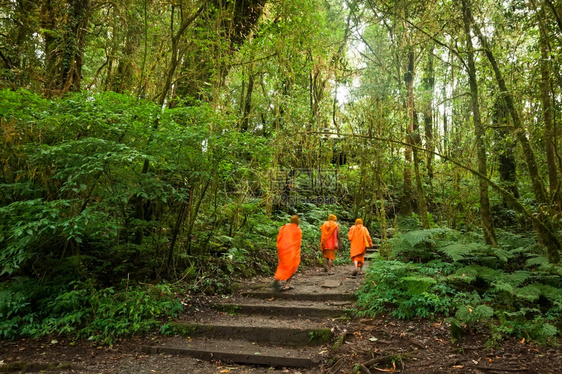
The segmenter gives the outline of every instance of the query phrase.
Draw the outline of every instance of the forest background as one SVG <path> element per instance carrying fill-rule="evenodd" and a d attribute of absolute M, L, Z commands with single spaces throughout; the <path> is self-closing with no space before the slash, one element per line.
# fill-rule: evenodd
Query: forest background
<path fill-rule="evenodd" d="M 493 345 L 508 335 L 545 342 L 559 336 L 562 326 L 562 270 L 560 266 L 562 194 L 560 183 L 562 163 L 558 138 L 562 114 L 562 4 L 553 0 L 458 1 L 354 0 L 1 0 L 0 9 L 0 338 L 62 334 L 111 344 L 119 336 L 152 330 L 169 331 L 168 320 L 181 313 L 191 292 L 220 293 L 235 291 L 235 277 L 272 274 L 276 264 L 275 236 L 293 213 L 301 215 L 303 266 L 320 264 L 319 225 L 335 212 L 344 231 L 360 216 L 381 245 L 358 299 L 363 315 L 391 314 L 399 318 L 447 318 L 454 340 L 476 327 L 486 327 Z M 344 249 L 337 261 L 348 262 Z"/>

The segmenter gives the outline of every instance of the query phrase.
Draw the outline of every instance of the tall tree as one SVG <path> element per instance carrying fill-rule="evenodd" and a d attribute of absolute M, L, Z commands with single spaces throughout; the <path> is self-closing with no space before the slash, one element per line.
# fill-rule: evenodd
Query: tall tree
<path fill-rule="evenodd" d="M 547 18 L 543 4 L 539 9 L 534 9 L 537 24 L 539 31 L 539 42 L 541 55 L 540 62 L 541 83 L 540 81 L 541 100 L 544 124 L 544 138 L 547 164 L 548 168 L 549 190 L 551 198 L 555 203 L 558 210 L 562 209 L 562 202 L 561 191 L 559 190 L 558 171 L 556 163 L 555 144 L 555 137 L 553 117 L 553 108 L 551 94 L 551 64 L 547 29 L 544 23 Z"/>
<path fill-rule="evenodd" d="M 92 0 L 41 0 L 41 23 L 45 45 L 44 49 L 46 65 L 44 81 L 45 81 L 45 89 L 48 95 L 59 95 L 69 91 L 79 91 L 81 88 L 83 57 L 89 21 L 92 9 Z"/>
<path fill-rule="evenodd" d="M 479 96 L 474 57 L 474 49 L 472 41 L 471 28 L 471 23 L 472 17 L 470 0 L 462 0 L 463 21 L 466 41 L 467 57 L 467 66 L 471 98 L 471 104 L 475 133 L 478 158 L 478 171 L 483 175 L 488 175 L 487 158 L 487 152 L 485 144 L 485 132 L 481 117 L 479 100 Z M 484 180 L 480 178 L 479 183 L 480 214 L 485 241 L 487 244 L 497 246 L 497 241 L 492 220 L 492 215 L 488 192 L 488 183 Z"/>

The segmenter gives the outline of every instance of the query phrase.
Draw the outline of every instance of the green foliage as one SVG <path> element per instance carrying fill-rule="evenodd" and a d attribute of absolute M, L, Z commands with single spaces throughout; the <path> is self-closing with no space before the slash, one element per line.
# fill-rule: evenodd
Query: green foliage
<path fill-rule="evenodd" d="M 391 257 L 400 257 L 406 261 L 413 259 L 425 261 L 429 261 L 436 258 L 436 254 L 434 252 L 435 245 L 436 243 L 434 239 L 437 236 L 442 236 L 448 233 L 448 229 L 436 228 L 435 229 L 410 231 L 399 235 L 395 238 L 391 238 L 390 242 L 392 247 Z"/>
<path fill-rule="evenodd" d="M 390 309 L 393 316 L 400 318 L 429 317 L 437 313 L 447 313 L 451 305 L 450 297 L 445 297 L 454 290 L 436 281 L 449 270 L 436 263 L 434 267 L 411 263 L 406 263 L 395 260 L 387 261 L 377 255 L 370 263 L 367 278 L 359 292 L 358 306 L 362 308 L 360 315 L 375 315 L 385 313 Z M 424 275 L 423 271 L 427 273 L 430 267 L 433 276 Z"/>
<path fill-rule="evenodd" d="M 28 278 L 16 278 L 11 283 L 5 284 L 0 289 L 0 338 L 13 339 L 19 336 L 36 337 L 53 334 L 70 334 L 77 337 L 83 337 L 106 344 L 112 344 L 118 337 L 150 331 L 159 326 L 168 318 L 175 317 L 182 311 L 182 305 L 177 299 L 175 293 L 169 285 L 160 285 L 134 288 L 118 291 L 111 287 L 99 290 L 92 289 L 90 285 L 72 282 L 66 288 L 56 284 L 42 285 Z"/>
<path fill-rule="evenodd" d="M 492 334 L 490 344 L 495 344 L 506 335 L 535 340 L 542 343 L 559 334 L 562 299 L 562 279 L 559 266 L 547 265 L 542 256 L 537 256 L 537 247 L 529 240 L 525 247 L 520 247 L 523 240 L 505 241 L 497 249 L 470 241 L 453 230 L 440 230 L 430 229 L 407 233 L 392 241 L 392 252 L 397 258 L 388 260 L 378 256 L 371 261 L 365 283 L 359 291 L 360 314 L 371 316 L 390 313 L 397 318 L 432 317 L 435 313 L 446 316 L 451 328 L 452 340 L 460 339 L 464 332 L 480 326 L 488 326 Z M 424 261 L 406 262 L 410 258 Z"/>

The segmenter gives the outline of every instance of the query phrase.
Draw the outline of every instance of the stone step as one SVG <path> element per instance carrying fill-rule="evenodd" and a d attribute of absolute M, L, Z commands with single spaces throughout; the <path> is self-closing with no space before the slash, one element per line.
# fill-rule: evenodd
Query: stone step
<path fill-rule="evenodd" d="M 233 317 L 231 321 L 214 323 L 186 322 L 177 322 L 171 324 L 172 331 L 191 337 L 204 337 L 218 339 L 238 339 L 242 338 L 251 342 L 273 344 L 288 346 L 308 346 L 324 344 L 330 341 L 332 335 L 330 327 L 316 323 L 304 321 L 307 327 L 290 327 L 290 322 L 286 322 L 283 326 L 278 319 L 273 319 L 269 321 L 259 320 L 246 320 L 247 324 L 243 319 Z"/>
<path fill-rule="evenodd" d="M 246 291 L 241 293 L 242 296 L 247 297 L 263 299 L 293 300 L 306 301 L 356 301 L 356 296 L 352 293 L 324 292 L 314 293 L 305 293 L 293 292 L 294 290 L 282 292 L 264 291 Z"/>
<path fill-rule="evenodd" d="M 320 350 L 317 348 L 302 348 L 295 349 L 284 347 L 267 346 L 250 343 L 246 341 L 238 340 L 206 339 L 179 339 L 175 342 L 171 342 L 166 345 L 152 346 L 142 346 L 143 353 L 154 354 L 168 354 L 183 355 L 206 360 L 217 360 L 234 363 L 252 365 L 263 365 L 281 367 L 310 367 L 317 366 L 321 360 L 327 359 L 327 350 Z"/>
<path fill-rule="evenodd" d="M 253 303 L 251 299 L 243 302 L 224 302 L 212 304 L 212 307 L 218 310 L 232 314 L 256 314 L 265 315 L 288 316 L 322 317 L 331 318 L 335 318 L 344 316 L 349 313 L 343 305 L 327 305 L 327 303 L 315 303 L 307 302 L 308 305 L 300 304 L 286 304 L 275 302 L 264 302 L 263 299 Z M 351 306 L 351 302 L 347 302 L 348 308 Z"/>

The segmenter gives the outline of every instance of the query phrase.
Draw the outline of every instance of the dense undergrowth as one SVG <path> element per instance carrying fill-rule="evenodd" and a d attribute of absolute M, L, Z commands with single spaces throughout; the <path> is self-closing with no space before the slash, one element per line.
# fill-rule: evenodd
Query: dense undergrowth
<path fill-rule="evenodd" d="M 548 263 L 546 255 L 532 238 L 503 231 L 499 234 L 499 244 L 497 248 L 484 245 L 482 239 L 475 234 L 468 234 L 448 229 L 437 228 L 405 232 L 390 240 L 390 249 L 387 256 L 376 255 L 372 260 L 363 286 L 359 293 L 360 314 L 365 316 L 388 315 L 401 319 L 418 318 L 443 318 L 450 324 L 452 341 L 475 329 L 486 327 L 489 334 L 488 344 L 496 344 L 508 335 L 545 344 L 558 335 L 562 328 L 562 267 Z"/>

